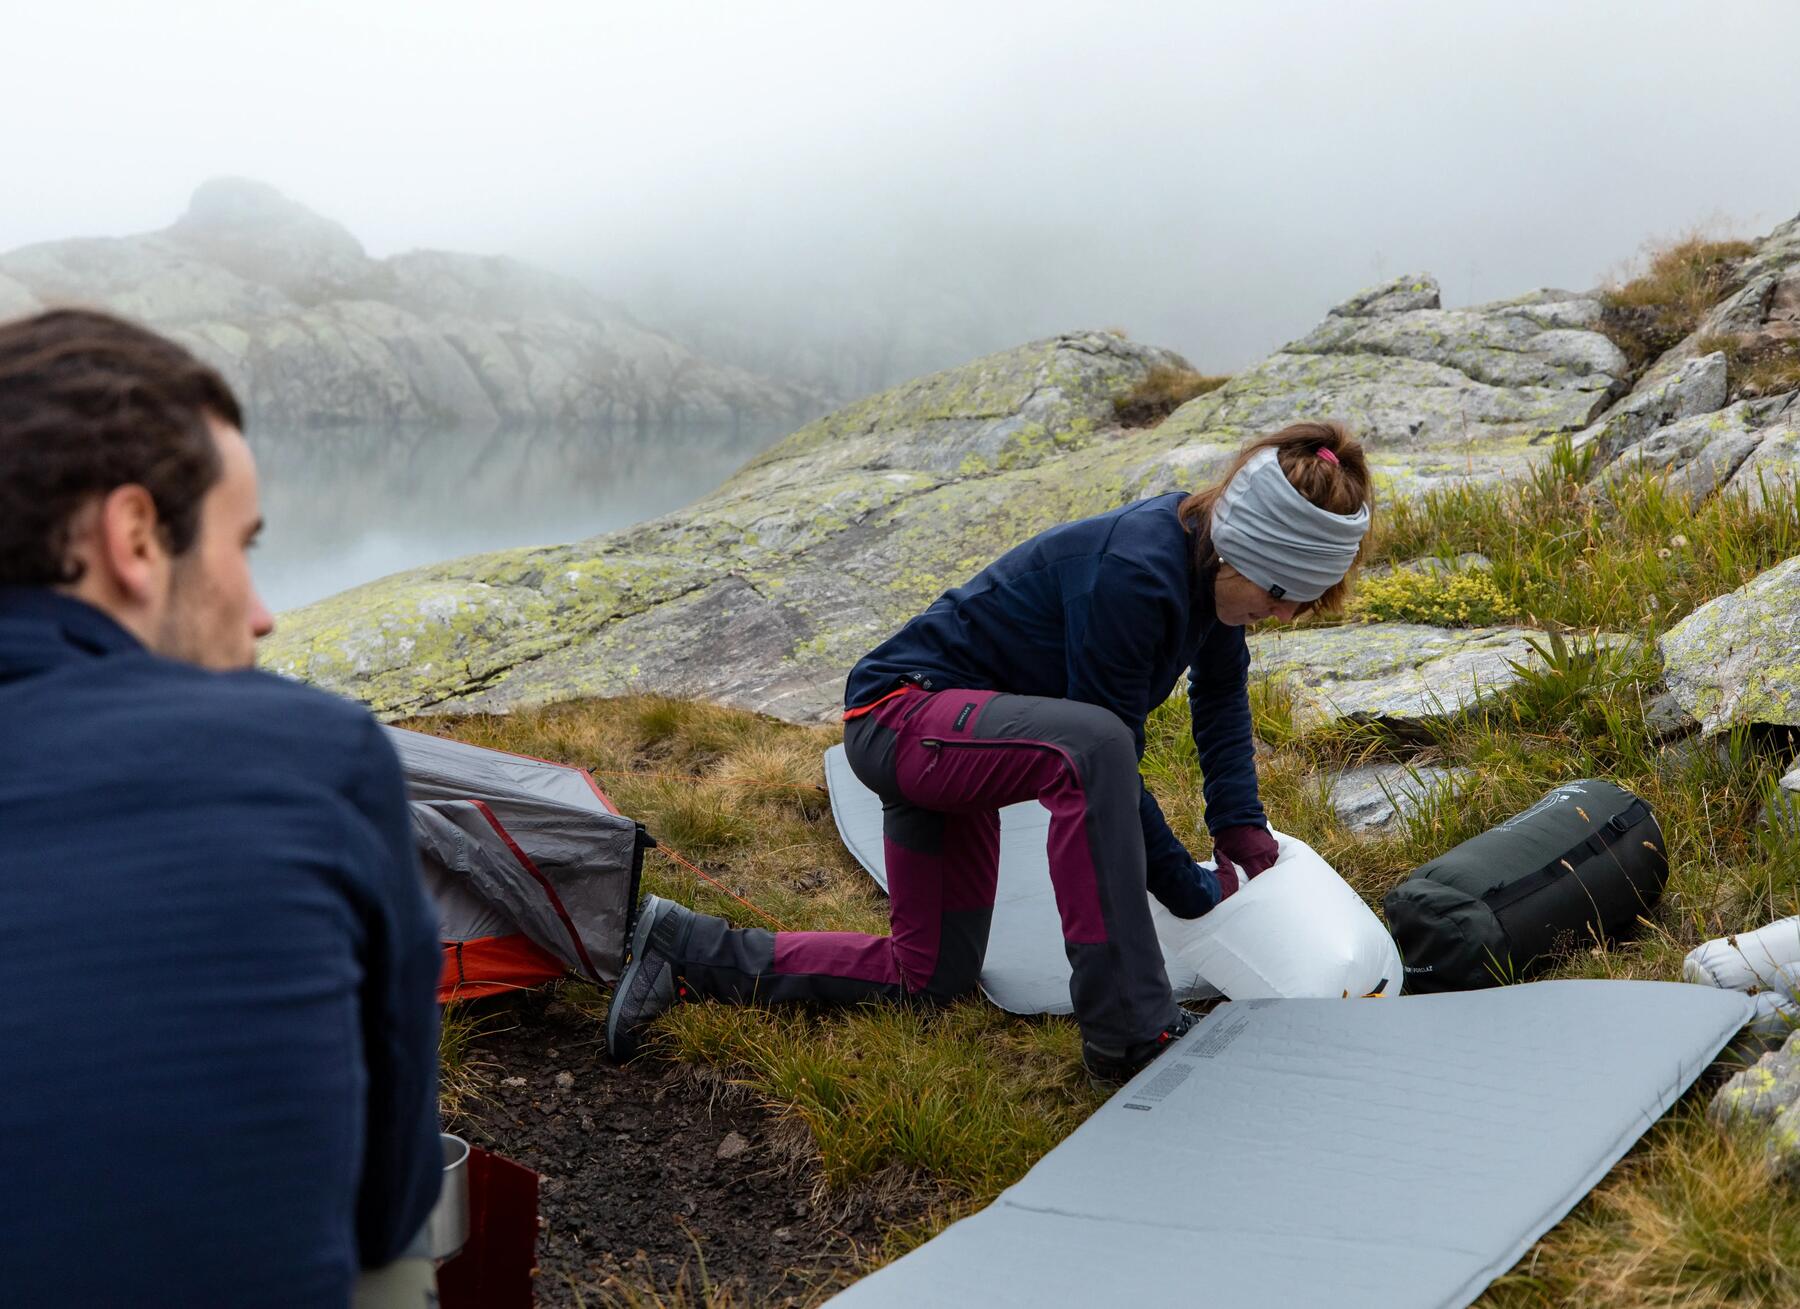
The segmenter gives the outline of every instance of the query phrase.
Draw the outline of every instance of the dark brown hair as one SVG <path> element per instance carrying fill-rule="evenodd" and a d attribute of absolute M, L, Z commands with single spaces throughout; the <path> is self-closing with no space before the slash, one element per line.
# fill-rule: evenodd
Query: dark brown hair
<path fill-rule="evenodd" d="M 84 505 L 122 485 L 142 485 L 153 499 L 166 545 L 177 557 L 190 549 L 198 532 L 201 500 L 221 475 L 220 457 L 206 417 L 243 427 L 238 402 L 222 376 L 177 344 L 132 323 L 95 311 L 65 308 L 0 325 L 0 585 L 65 585 L 79 580 L 81 568 L 67 557 L 72 519 Z"/>
<path fill-rule="evenodd" d="M 1211 511 L 1228 483 L 1259 450 L 1275 448 L 1280 466 L 1291 484 L 1310 502 L 1332 513 L 1354 514 L 1360 506 L 1368 506 L 1373 524 L 1375 489 L 1362 444 L 1338 421 L 1299 422 L 1250 442 L 1237 453 L 1221 477 L 1211 486 L 1186 497 L 1177 509 L 1182 523 L 1196 535 L 1196 565 L 1203 578 L 1210 578 L 1220 562 L 1210 538 Z M 1349 573 L 1315 600 L 1301 605 L 1301 612 L 1318 611 L 1334 613 L 1340 610 L 1349 593 L 1355 563 Z M 1336 456 L 1336 464 L 1319 454 L 1326 449 Z"/>

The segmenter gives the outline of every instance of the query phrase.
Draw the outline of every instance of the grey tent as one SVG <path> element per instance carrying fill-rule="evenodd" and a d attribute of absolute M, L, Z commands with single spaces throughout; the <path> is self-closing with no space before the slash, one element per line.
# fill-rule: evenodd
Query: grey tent
<path fill-rule="evenodd" d="M 641 825 L 619 814 L 591 777 L 580 769 L 404 730 L 387 728 L 406 774 L 414 833 L 425 879 L 438 909 L 445 955 L 439 1000 L 477 996 L 539 983 L 569 972 L 598 981 L 615 980 L 622 965 L 629 923 L 636 904 L 644 851 L 652 844 Z"/>

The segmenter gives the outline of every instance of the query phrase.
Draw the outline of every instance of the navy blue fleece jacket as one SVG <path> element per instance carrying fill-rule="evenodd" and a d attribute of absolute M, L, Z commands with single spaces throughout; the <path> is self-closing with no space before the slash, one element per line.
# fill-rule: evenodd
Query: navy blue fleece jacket
<path fill-rule="evenodd" d="M 1069 699 L 1105 706 L 1132 729 L 1141 759 L 1146 718 L 1171 692 L 1185 669 L 1193 731 L 1203 771 L 1207 826 L 1215 833 L 1227 827 L 1267 823 L 1258 796 L 1247 689 L 1248 652 L 1242 628 L 1217 622 L 1210 589 L 1195 576 L 1193 537 L 1176 514 L 1184 493 L 1171 493 L 1048 530 L 1008 552 L 966 584 L 949 591 L 855 665 L 846 684 L 846 708 L 870 704 L 906 679 L 932 689 L 954 687 Z M 1170 830 L 1153 796 L 1141 786 L 1140 808 L 1152 890 L 1187 874 L 1193 858 Z"/>
<path fill-rule="evenodd" d="M 0 1191 L 0 1300 L 10 1305 L 173 1305 L 346 1306 L 358 1267 L 390 1261 L 426 1218 L 442 1177 L 435 1096 L 439 932 L 420 882 L 398 760 L 372 718 L 357 706 L 261 672 L 213 673 L 155 657 L 100 611 L 45 590 L 0 588 L 0 1121 L 6 1132 Z"/>

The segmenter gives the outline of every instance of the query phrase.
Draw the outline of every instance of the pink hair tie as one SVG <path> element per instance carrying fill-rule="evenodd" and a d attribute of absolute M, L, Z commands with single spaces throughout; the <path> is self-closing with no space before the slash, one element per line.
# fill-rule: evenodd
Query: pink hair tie
<path fill-rule="evenodd" d="M 1320 447 L 1316 452 L 1319 457 L 1334 465 L 1341 466 L 1340 461 L 1335 453 L 1328 448 Z"/>

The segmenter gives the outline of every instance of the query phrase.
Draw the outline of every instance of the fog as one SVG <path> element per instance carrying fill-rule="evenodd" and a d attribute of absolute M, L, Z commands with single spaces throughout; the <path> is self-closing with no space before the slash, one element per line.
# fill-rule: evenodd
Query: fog
<path fill-rule="evenodd" d="M 1694 227 L 1757 233 L 1800 211 L 1800 97 L 1790 75 L 1800 43 L 1800 6 L 1784 0 L 1726 6 L 1676 3 L 1058 4 L 405 3 L 7 6 L 8 75 L 0 85 L 0 245 L 162 227 L 199 181 L 225 172 L 260 178 L 348 226 L 377 255 L 422 245 L 515 254 L 585 278 L 647 321 L 726 358 L 827 382 L 844 393 L 1056 330 L 1108 325 L 1180 350 L 1205 370 L 1235 369 L 1306 329 L 1331 304 L 1368 282 L 1407 271 L 1434 271 L 1450 304 L 1601 280 L 1650 239 Z"/>

